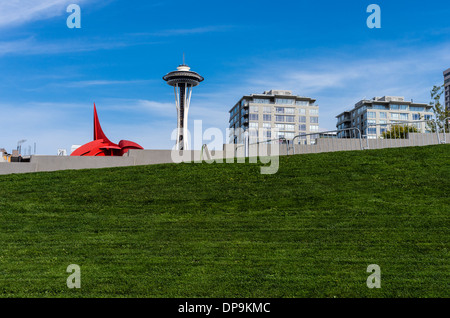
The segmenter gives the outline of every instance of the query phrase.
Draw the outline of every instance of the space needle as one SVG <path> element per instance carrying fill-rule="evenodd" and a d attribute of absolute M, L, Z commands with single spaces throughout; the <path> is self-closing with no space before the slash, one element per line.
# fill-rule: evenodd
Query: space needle
<path fill-rule="evenodd" d="M 185 63 L 183 54 L 183 64 L 179 65 L 176 71 L 172 71 L 162 78 L 170 85 L 174 87 L 176 108 L 177 108 L 177 133 L 176 150 L 189 150 L 187 128 L 188 114 L 192 92 L 192 88 L 196 86 L 205 79 L 197 73 L 189 70 L 191 69 Z"/>

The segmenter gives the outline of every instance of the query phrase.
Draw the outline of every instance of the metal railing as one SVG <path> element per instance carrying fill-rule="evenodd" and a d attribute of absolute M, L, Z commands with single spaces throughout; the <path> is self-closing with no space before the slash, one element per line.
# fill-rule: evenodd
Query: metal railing
<path fill-rule="evenodd" d="M 397 147 L 420 146 L 435 144 L 441 144 L 439 124 L 436 120 L 419 120 L 417 121 L 392 121 L 388 123 L 382 123 L 368 124 L 366 130 L 365 128 L 366 149 L 377 148 Z"/>
<path fill-rule="evenodd" d="M 207 144 L 203 144 L 201 150 L 200 162 L 201 161 L 203 161 L 203 156 L 205 152 L 208 160 L 212 159 L 211 158 L 211 155 L 207 146 Z"/>
<path fill-rule="evenodd" d="M 446 144 L 447 142 L 447 134 L 450 133 L 450 117 L 447 117 L 443 119 L 443 121 L 439 124 L 441 125 L 437 124 L 438 125 L 437 130 L 439 130 L 438 135 L 438 136 L 440 139 L 441 128 L 442 130 L 443 136 L 443 140 L 439 140 L 439 143 Z M 442 124 L 442 128 L 441 126 Z"/>
<path fill-rule="evenodd" d="M 346 128 L 344 129 L 335 130 L 329 131 L 317 132 L 315 133 L 301 134 L 294 136 L 291 142 L 293 146 L 289 147 L 293 149 L 293 154 L 296 154 L 296 146 L 299 146 L 300 150 L 302 145 L 308 145 L 308 138 L 310 141 L 309 145 L 317 145 L 321 149 L 317 149 L 318 152 L 322 152 L 321 145 L 317 143 L 317 139 L 327 139 L 327 148 L 331 149 L 335 147 L 330 147 L 333 139 L 340 140 L 344 140 L 357 139 L 359 142 L 360 150 L 364 150 L 363 145 L 361 131 L 357 128 Z M 300 144 L 300 143 L 295 144 L 295 139 L 304 139 L 304 143 Z M 311 139 L 312 136 L 319 136 L 319 138 L 312 138 L 316 140 L 312 143 Z M 344 135 L 344 137 L 341 136 Z"/>
<path fill-rule="evenodd" d="M 286 144 L 286 152 L 288 156 L 289 154 L 289 140 L 283 137 L 278 138 L 259 141 L 254 143 L 249 143 L 249 148 L 253 145 L 257 145 L 261 144 L 266 143 L 278 142 L 278 144 Z"/>
<path fill-rule="evenodd" d="M 244 136 L 244 144 L 237 145 L 235 149 L 235 158 L 239 148 L 244 147 L 244 157 L 248 157 L 250 147 L 264 143 L 286 144 L 286 155 L 294 154 L 354 150 L 375 149 L 397 147 L 422 146 L 437 144 L 444 144 L 448 142 L 447 134 L 450 136 L 447 124 L 450 124 L 450 117 L 446 117 L 443 121 L 431 120 L 405 121 L 392 121 L 388 123 L 367 124 L 363 134 L 359 128 L 354 127 L 327 131 L 298 134 L 291 139 L 287 139 L 282 137 L 250 143 L 250 139 L 255 138 L 248 135 Z"/>
<path fill-rule="evenodd" d="M 244 157 L 248 157 L 249 155 L 249 150 L 250 146 L 254 145 L 258 145 L 264 143 L 272 142 L 285 143 L 286 147 L 287 155 L 289 155 L 289 144 L 287 139 L 283 137 L 279 138 L 273 139 L 264 140 L 253 143 L 249 143 L 249 136 L 245 136 L 244 139 L 244 144 L 238 145 L 236 146 L 235 151 L 235 157 L 237 156 L 237 152 L 240 147 L 245 147 Z"/>

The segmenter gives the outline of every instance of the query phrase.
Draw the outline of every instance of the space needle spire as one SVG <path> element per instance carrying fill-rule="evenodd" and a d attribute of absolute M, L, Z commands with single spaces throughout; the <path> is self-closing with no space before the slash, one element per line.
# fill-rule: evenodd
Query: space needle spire
<path fill-rule="evenodd" d="M 177 114 L 177 133 L 176 150 L 188 150 L 189 148 L 187 134 L 188 113 L 192 94 L 192 89 L 205 79 L 197 73 L 190 70 L 189 66 L 185 64 L 185 56 L 183 52 L 183 64 L 179 65 L 176 71 L 172 71 L 162 78 L 170 85 L 174 87 L 175 99 Z"/>

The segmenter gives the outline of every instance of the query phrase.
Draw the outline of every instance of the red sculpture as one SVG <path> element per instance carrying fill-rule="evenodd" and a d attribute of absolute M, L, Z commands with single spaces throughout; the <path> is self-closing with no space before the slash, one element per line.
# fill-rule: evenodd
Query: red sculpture
<path fill-rule="evenodd" d="M 70 156 L 122 156 L 131 149 L 144 149 L 136 143 L 129 141 L 125 140 L 121 140 L 118 145 L 112 142 L 107 138 L 102 129 L 99 121 L 96 109 L 95 102 L 94 105 L 94 140 L 80 147 L 73 152 Z"/>

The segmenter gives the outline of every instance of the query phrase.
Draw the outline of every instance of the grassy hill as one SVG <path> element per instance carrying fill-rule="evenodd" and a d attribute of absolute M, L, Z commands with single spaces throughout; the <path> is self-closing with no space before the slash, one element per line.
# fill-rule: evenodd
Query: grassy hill
<path fill-rule="evenodd" d="M 330 153 L 281 157 L 279 173 L 272 175 L 260 175 L 259 164 L 172 164 L 135 167 L 0 176 L 0 297 L 449 297 L 450 267 L 449 257 L 450 167 L 450 144 L 425 147 Z M 381 289 L 369 289 L 366 285 L 368 264 L 378 264 L 381 268 Z M 78 264 L 81 268 L 81 289 L 67 289 L 68 264 Z"/>

